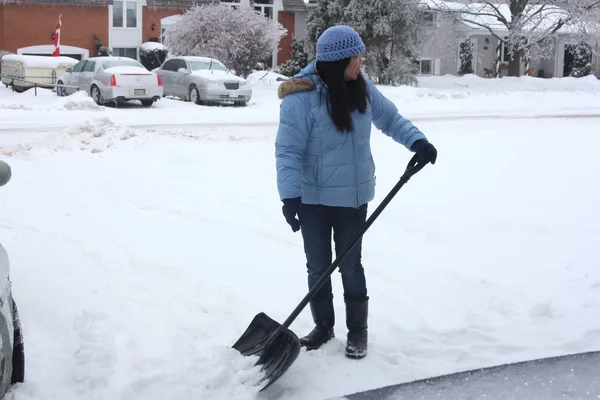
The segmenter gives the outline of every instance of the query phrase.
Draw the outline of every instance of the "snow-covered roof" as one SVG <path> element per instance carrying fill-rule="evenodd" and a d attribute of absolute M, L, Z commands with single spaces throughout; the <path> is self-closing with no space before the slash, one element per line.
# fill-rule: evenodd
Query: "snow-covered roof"
<path fill-rule="evenodd" d="M 71 57 L 61 56 L 45 56 L 23 55 L 8 54 L 2 57 L 2 62 L 10 61 L 14 61 L 21 62 L 28 67 L 37 68 L 57 68 L 60 66 L 66 66 L 64 65 L 72 66 L 78 63 L 79 61 Z"/>
<path fill-rule="evenodd" d="M 498 33 L 506 33 L 507 29 L 505 24 L 498 20 L 498 14 L 503 17 L 506 21 L 511 22 L 511 12 L 509 6 L 503 3 L 494 4 L 480 3 L 475 3 L 465 4 L 456 2 L 440 0 L 419 0 L 422 5 L 431 9 L 455 13 L 459 14 L 461 22 L 467 27 L 473 30 L 487 30 L 486 26 Z M 526 17 L 526 22 L 522 30 L 523 32 L 540 33 L 545 32 L 550 28 L 556 25 L 560 19 L 568 19 L 569 15 L 566 11 L 558 7 L 550 5 L 532 5 L 526 7 L 524 13 Z M 564 25 L 559 31 L 559 33 L 574 33 L 580 31 L 580 26 L 576 20 L 571 23 Z"/>

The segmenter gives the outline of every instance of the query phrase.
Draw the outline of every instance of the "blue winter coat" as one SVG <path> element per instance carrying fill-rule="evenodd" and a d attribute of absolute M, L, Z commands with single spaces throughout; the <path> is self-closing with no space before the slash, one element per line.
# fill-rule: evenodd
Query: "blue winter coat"
<path fill-rule="evenodd" d="M 314 61 L 293 78 L 281 84 L 279 90 L 279 97 L 283 99 L 280 106 L 280 122 L 275 144 L 277 179 L 277 183 L 280 199 L 301 197 L 304 204 L 319 204 L 331 206 L 358 207 L 373 200 L 375 191 L 375 166 L 370 146 L 371 125 L 372 123 L 381 131 L 409 149 L 416 140 L 427 138 L 412 123 L 400 115 L 396 107 L 390 100 L 383 96 L 373 83 L 365 77 L 370 98 L 366 112 L 362 115 L 357 111 L 353 112 L 354 131 L 350 133 L 339 131 L 327 111 L 325 91 L 321 94 L 322 83 L 315 74 Z"/>

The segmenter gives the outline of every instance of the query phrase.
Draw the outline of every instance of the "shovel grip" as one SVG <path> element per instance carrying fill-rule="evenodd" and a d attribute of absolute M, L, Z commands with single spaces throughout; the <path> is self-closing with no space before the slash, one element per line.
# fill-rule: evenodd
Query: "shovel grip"
<path fill-rule="evenodd" d="M 398 182 L 366 221 L 362 228 L 354 237 L 343 252 L 335 260 L 314 285 L 282 325 L 287 329 L 300 313 L 312 299 L 316 293 L 356 245 L 364 234 L 406 182 L 426 165 L 426 163 L 420 163 L 418 155 L 416 153 L 410 160 L 404 173 L 401 177 Z"/>

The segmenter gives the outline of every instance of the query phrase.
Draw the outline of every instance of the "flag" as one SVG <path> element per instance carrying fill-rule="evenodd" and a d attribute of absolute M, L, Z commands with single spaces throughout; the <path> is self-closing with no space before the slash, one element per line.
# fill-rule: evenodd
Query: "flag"
<path fill-rule="evenodd" d="M 60 32 L 62 24 L 61 21 L 62 14 L 60 14 L 58 19 L 54 36 L 54 46 L 55 48 L 53 54 L 52 52 L 52 56 L 60 56 Z"/>

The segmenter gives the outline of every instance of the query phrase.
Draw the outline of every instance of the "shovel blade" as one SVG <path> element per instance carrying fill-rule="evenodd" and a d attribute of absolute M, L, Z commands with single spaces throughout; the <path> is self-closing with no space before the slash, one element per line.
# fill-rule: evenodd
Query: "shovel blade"
<path fill-rule="evenodd" d="M 260 357 L 255 365 L 260 365 L 263 372 L 264 376 L 261 382 L 268 381 L 261 391 L 265 389 L 277 380 L 294 362 L 298 356 L 301 348 L 299 340 L 295 333 L 281 325 L 263 313 L 259 313 L 255 317 L 247 329 L 232 347 L 245 356 L 256 355 Z"/>

